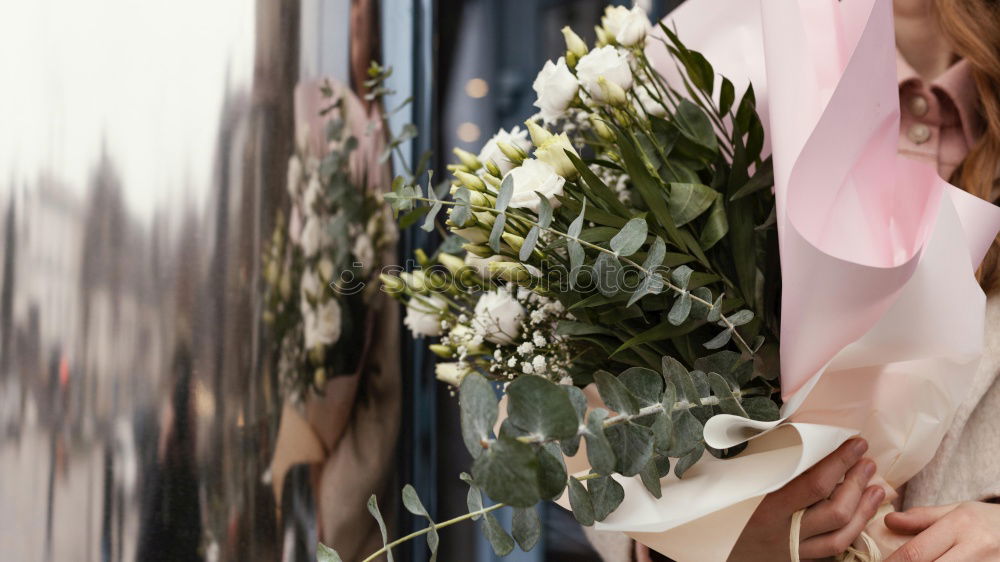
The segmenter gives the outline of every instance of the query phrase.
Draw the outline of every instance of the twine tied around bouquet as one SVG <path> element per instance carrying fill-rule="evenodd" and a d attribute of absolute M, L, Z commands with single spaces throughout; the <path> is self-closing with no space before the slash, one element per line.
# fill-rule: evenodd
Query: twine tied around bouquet
<path fill-rule="evenodd" d="M 883 556 L 875 540 L 868 533 L 862 532 L 858 539 L 843 553 L 835 559 L 839 562 L 883 562 Z M 799 551 L 801 521 L 806 509 L 800 509 L 792 515 L 789 539 L 789 547 L 791 562 L 800 562 Z M 876 514 L 876 518 L 880 515 Z"/>

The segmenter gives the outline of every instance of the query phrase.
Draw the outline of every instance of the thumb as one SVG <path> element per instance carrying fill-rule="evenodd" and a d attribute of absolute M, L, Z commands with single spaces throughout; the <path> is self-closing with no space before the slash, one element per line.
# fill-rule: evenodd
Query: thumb
<path fill-rule="evenodd" d="M 893 512 L 886 515 L 884 521 L 889 529 L 897 533 L 911 535 L 916 535 L 932 525 L 946 514 L 954 509 L 959 504 L 950 504 L 952 505 L 912 508 L 903 512 Z"/>

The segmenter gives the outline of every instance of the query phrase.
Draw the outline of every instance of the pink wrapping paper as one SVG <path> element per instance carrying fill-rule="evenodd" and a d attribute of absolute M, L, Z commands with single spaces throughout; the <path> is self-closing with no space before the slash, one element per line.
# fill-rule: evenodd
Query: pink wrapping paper
<path fill-rule="evenodd" d="M 721 414 L 707 423 L 704 436 L 711 445 L 722 448 L 750 440 L 746 452 L 724 462 L 707 455 L 681 479 L 666 477 L 662 499 L 653 498 L 636 478 L 621 478 L 627 500 L 597 528 L 620 531 L 681 562 L 724 560 L 762 496 L 781 487 L 858 433 L 870 441 L 869 453 L 888 485 L 897 488 L 922 468 L 934 454 L 976 370 L 982 351 L 985 298 L 973 273 L 1000 227 L 1000 209 L 947 184 L 930 166 L 897 155 L 899 113 L 891 0 L 768 0 L 764 1 L 690 0 L 667 19 L 690 48 L 702 51 L 715 68 L 738 86 L 753 82 L 774 159 L 778 224 L 783 278 L 781 352 L 784 405 L 779 422 L 763 423 Z M 672 67 L 657 40 L 647 48 L 666 75 Z"/>

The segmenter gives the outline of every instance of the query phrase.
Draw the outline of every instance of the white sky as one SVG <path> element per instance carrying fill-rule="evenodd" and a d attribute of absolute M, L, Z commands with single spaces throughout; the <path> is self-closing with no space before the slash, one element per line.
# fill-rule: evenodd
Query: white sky
<path fill-rule="evenodd" d="M 252 77 L 255 2 L 241 0 L 0 0 L 0 184 L 34 180 L 43 169 L 81 193 L 105 142 L 128 189 L 126 197 L 134 212 L 145 214 L 168 198 L 175 199 L 185 184 L 204 194 L 209 179 L 219 122 L 219 113 L 227 80 L 231 91 L 246 90 Z"/>

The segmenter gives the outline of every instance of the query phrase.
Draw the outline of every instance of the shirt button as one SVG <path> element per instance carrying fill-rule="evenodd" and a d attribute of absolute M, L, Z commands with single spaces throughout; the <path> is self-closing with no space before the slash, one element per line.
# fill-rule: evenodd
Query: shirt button
<path fill-rule="evenodd" d="M 909 106 L 910 112 L 917 117 L 923 117 L 928 113 L 929 107 L 927 99 L 921 95 L 915 95 L 910 99 Z"/>
<path fill-rule="evenodd" d="M 907 133 L 909 140 L 918 145 L 925 142 L 930 139 L 931 132 L 928 126 L 924 124 L 918 123 L 910 127 Z"/>

